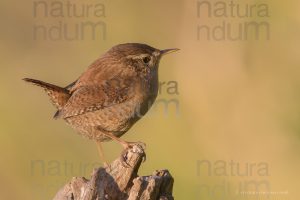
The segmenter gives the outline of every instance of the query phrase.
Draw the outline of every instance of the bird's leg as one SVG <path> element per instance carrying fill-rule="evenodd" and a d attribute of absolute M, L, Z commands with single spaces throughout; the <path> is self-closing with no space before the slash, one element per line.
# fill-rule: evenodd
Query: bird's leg
<path fill-rule="evenodd" d="M 111 133 L 107 131 L 102 131 L 103 134 L 108 137 L 116 141 L 122 145 L 123 149 L 122 153 L 121 154 L 121 162 L 124 167 L 130 167 L 130 166 L 126 161 L 126 154 L 128 149 L 133 147 L 134 145 L 138 145 L 142 148 L 145 149 L 146 145 L 144 143 L 140 142 L 128 142 L 124 140 L 123 140 Z M 144 152 L 143 161 L 147 160 L 146 159 L 146 155 Z"/>
<path fill-rule="evenodd" d="M 117 131 L 109 130 L 105 129 L 99 126 L 97 127 L 98 131 L 99 131 L 105 136 L 111 139 L 116 141 L 120 144 L 122 145 L 123 149 L 127 149 L 132 147 L 136 144 L 140 146 L 144 149 L 145 149 L 146 145 L 144 143 L 140 142 L 128 142 L 124 140 L 121 139 L 113 134 L 113 133 Z"/>
<path fill-rule="evenodd" d="M 113 134 L 109 132 L 103 131 L 102 133 L 106 136 L 116 141 L 120 144 L 122 145 L 122 146 L 125 150 L 132 147 L 137 144 L 138 145 L 139 145 L 144 149 L 146 145 L 144 143 L 140 142 L 129 142 L 121 139 Z"/>
<path fill-rule="evenodd" d="M 104 167 L 108 167 L 108 163 L 106 161 L 103 150 L 102 145 L 100 141 L 96 141 L 98 152 L 101 159 L 103 161 Z"/>

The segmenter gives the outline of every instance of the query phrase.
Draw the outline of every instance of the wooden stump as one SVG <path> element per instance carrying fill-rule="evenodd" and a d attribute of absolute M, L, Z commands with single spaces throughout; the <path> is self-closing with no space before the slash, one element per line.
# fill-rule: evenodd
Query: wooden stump
<path fill-rule="evenodd" d="M 136 145 L 127 151 L 124 159 L 129 166 L 124 165 L 122 162 L 122 156 L 111 163 L 108 167 L 104 168 L 102 167 L 94 170 L 90 180 L 83 177 L 75 177 L 61 189 L 57 193 L 53 200 L 126 200 L 173 200 L 172 193 L 173 183 L 174 181 L 168 170 L 157 170 L 152 175 L 146 176 L 137 176 L 138 170 L 145 156 L 144 150 L 140 145 Z"/>

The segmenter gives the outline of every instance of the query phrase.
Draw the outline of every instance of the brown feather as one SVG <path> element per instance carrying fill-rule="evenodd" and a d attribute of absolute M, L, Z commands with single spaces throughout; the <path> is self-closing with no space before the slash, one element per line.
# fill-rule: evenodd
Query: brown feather
<path fill-rule="evenodd" d="M 42 87 L 47 93 L 50 98 L 51 101 L 55 107 L 59 110 L 63 108 L 63 107 L 67 102 L 71 95 L 70 94 L 69 90 L 66 89 L 55 85 L 38 80 L 27 78 L 22 79 L 27 82 L 33 83 L 35 85 Z"/>

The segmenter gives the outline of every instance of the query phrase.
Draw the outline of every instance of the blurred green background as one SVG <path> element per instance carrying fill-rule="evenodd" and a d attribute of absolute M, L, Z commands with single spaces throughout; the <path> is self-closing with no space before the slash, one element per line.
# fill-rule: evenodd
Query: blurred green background
<path fill-rule="evenodd" d="M 165 57 L 160 63 L 160 81 L 165 83 L 158 98 L 165 101 L 174 100 L 179 106 L 179 113 L 174 103 L 169 103 L 166 114 L 164 104 L 159 104 L 144 118 L 131 129 L 123 138 L 130 141 L 144 141 L 147 145 L 147 160 L 140 169 L 140 175 L 149 175 L 156 169 L 169 169 L 175 179 L 174 194 L 176 199 L 232 200 L 237 199 L 282 199 L 295 200 L 300 198 L 299 188 L 300 148 L 300 55 L 300 26 L 299 1 L 293 0 L 286 2 L 275 0 L 255 1 L 223 1 L 215 7 L 216 1 L 211 1 L 199 8 L 199 0 L 129 0 L 125 1 L 115 0 L 30 1 L 2 0 L 0 4 L 0 51 L 1 55 L 0 80 L 1 95 L 0 102 L 0 199 L 22 199 L 26 200 L 51 199 L 59 189 L 74 176 L 84 176 L 88 178 L 93 168 L 99 166 L 100 162 L 95 143 L 82 138 L 62 121 L 52 120 L 55 110 L 41 89 L 24 83 L 21 79 L 25 77 L 35 78 L 58 85 L 64 86 L 75 80 L 86 68 L 92 62 L 112 46 L 120 43 L 135 42 L 146 43 L 157 48 L 180 48 L 181 51 Z M 270 39 L 266 38 L 266 30 L 259 28 L 259 39 L 255 39 L 255 31 L 250 31 L 247 39 L 230 40 L 227 34 L 222 40 L 206 39 L 203 31 L 199 37 L 198 27 L 205 25 L 211 29 L 224 23 L 231 25 L 231 33 L 238 34 L 239 26 L 244 27 L 246 22 L 266 22 L 269 26 Z M 82 27 L 82 23 L 102 23 L 97 29 L 93 40 L 88 29 L 83 36 L 73 40 L 64 36 L 75 36 L 81 32 L 75 28 Z M 121 147 L 113 141 L 104 145 L 106 155 L 111 162 L 120 154 Z M 75 16 L 67 12 L 69 2 L 78 10 L 85 9 L 84 16 Z M 238 10 L 243 14 L 252 4 L 253 14 L 245 17 L 233 16 Z M 170 81 L 177 81 L 178 95 L 170 91 Z M 267 15 L 263 16 L 257 14 L 263 3 L 268 9 Z M 250 194 L 242 195 L 243 191 L 267 192 L 267 194 Z M 67 27 L 60 31 L 60 36 L 54 26 Z M 226 5 L 227 18 L 222 11 L 222 4 Z M 236 4 L 232 12 L 231 2 Z M 213 11 L 209 17 L 209 5 Z M 217 32 L 217 36 L 222 36 L 222 32 Z M 35 32 L 38 26 L 40 32 Z"/>

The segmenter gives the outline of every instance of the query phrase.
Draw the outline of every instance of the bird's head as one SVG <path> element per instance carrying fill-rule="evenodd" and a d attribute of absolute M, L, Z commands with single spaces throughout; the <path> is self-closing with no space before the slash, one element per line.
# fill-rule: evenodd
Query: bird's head
<path fill-rule="evenodd" d="M 160 59 L 165 55 L 180 50 L 176 48 L 161 50 L 157 49 L 145 44 L 135 43 L 127 43 L 125 44 L 120 44 L 113 47 L 106 53 L 110 54 L 111 56 L 115 56 L 119 59 L 139 69 L 140 70 L 147 69 L 151 71 L 153 70 L 157 70 L 158 68 Z"/>

